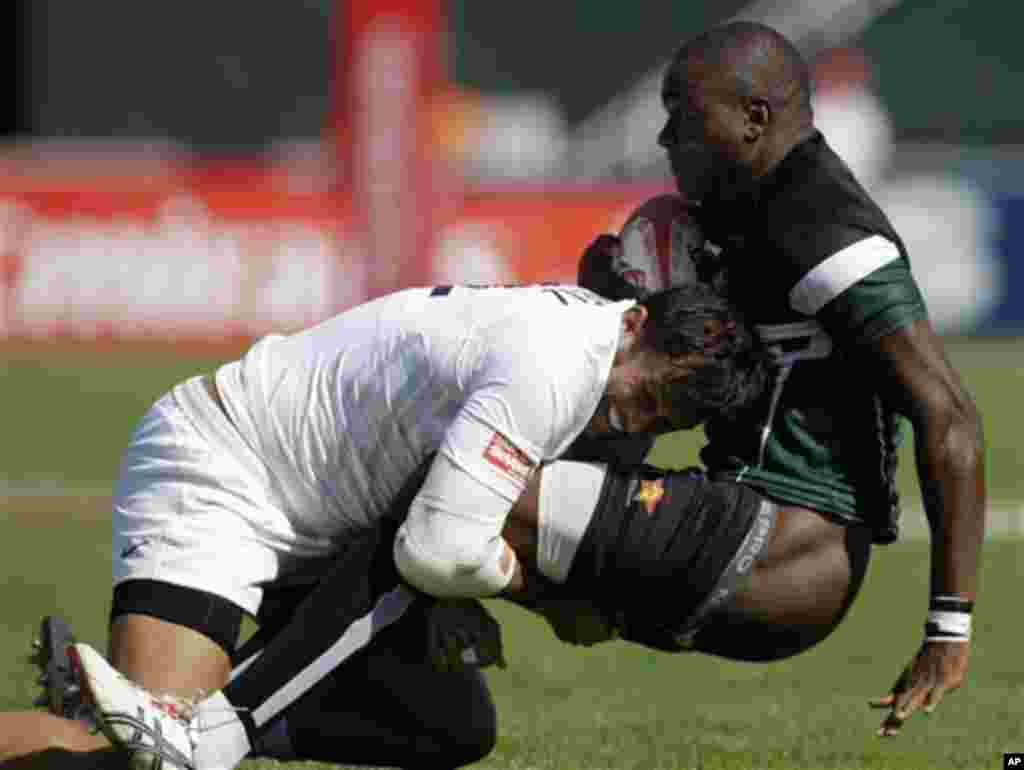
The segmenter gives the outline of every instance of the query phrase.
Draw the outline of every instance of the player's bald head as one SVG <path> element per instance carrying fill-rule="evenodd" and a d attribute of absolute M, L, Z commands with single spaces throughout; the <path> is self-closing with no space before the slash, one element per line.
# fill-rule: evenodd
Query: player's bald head
<path fill-rule="evenodd" d="M 754 22 L 736 21 L 714 28 L 690 40 L 677 50 L 669 73 L 685 78 L 690 65 L 698 65 L 704 77 L 712 77 L 730 84 L 737 97 L 762 99 L 776 112 L 795 112 L 810 118 L 811 78 L 810 70 L 802 55 L 790 41 L 771 27 Z"/>

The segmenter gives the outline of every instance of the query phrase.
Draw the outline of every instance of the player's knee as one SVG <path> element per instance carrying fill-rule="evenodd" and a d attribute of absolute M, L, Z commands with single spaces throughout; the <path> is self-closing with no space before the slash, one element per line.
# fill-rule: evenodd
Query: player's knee
<path fill-rule="evenodd" d="M 487 726 L 481 725 L 475 725 L 471 730 L 467 730 L 454 745 L 450 755 L 455 766 L 470 764 L 482 760 L 491 754 L 495 747 L 497 736 L 496 726 L 492 724 Z"/>
<path fill-rule="evenodd" d="M 440 739 L 443 744 L 439 753 L 443 756 L 444 764 L 456 767 L 473 763 L 481 760 L 491 754 L 495 747 L 497 739 L 497 721 L 493 704 L 479 704 L 473 711 L 469 719 L 463 721 Z"/>

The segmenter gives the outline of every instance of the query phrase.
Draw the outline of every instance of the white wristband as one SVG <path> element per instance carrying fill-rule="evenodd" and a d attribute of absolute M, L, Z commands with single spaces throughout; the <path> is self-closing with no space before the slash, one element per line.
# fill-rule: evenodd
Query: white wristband
<path fill-rule="evenodd" d="M 962 642 L 966 642 L 970 639 L 972 623 L 972 615 L 968 612 L 930 610 L 927 614 L 925 626 L 925 641 Z"/>

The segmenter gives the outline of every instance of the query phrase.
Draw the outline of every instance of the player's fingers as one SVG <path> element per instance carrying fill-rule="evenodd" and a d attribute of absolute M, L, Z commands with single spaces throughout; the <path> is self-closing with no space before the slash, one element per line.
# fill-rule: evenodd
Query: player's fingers
<path fill-rule="evenodd" d="M 945 695 L 951 688 L 940 683 L 933 687 L 925 701 L 923 707 L 924 714 L 929 714 L 933 713 L 943 699 Z"/>
<path fill-rule="evenodd" d="M 891 707 L 895 701 L 895 695 L 891 693 L 883 697 L 874 698 L 869 700 L 869 706 L 876 709 L 891 708 Z"/>
<path fill-rule="evenodd" d="M 869 703 L 873 708 L 893 708 L 899 698 L 907 692 L 906 677 L 901 676 L 886 695 L 870 700 Z"/>
<path fill-rule="evenodd" d="M 899 734 L 903 724 L 903 721 L 890 712 L 883 721 L 877 732 L 877 737 L 893 737 Z"/>
<path fill-rule="evenodd" d="M 933 689 L 933 683 L 930 681 L 919 683 L 905 692 L 898 695 L 894 704 L 893 710 L 896 717 L 902 720 L 906 720 L 922 706 L 929 694 Z"/>
<path fill-rule="evenodd" d="M 910 677 L 910 668 L 908 665 L 901 673 L 891 688 L 887 695 L 870 700 L 869 705 L 874 708 L 892 708 L 896 702 L 897 698 L 907 690 Z"/>

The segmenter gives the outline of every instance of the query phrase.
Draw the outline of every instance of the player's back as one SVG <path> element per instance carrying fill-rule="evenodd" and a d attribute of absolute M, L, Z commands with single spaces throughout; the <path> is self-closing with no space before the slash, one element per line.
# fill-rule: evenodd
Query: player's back
<path fill-rule="evenodd" d="M 618 317 L 593 294 L 571 303 L 541 287 L 471 289 L 459 287 L 409 289 L 363 304 L 293 336 L 270 336 L 256 343 L 241 360 L 220 369 L 216 379 L 235 425 L 270 469 L 280 501 L 301 534 L 332 537 L 386 514 L 408 480 L 438 448 L 446 430 L 487 368 L 496 348 L 512 361 L 518 355 L 540 369 L 546 361 L 552 381 L 565 379 L 568 392 L 575 393 L 600 380 L 600 370 L 610 359 L 617 341 Z M 588 414 L 567 416 L 568 422 L 587 420 L 601 393 L 591 403 L 572 397 Z M 587 367 L 587 355 L 595 349 L 594 365 Z"/>

